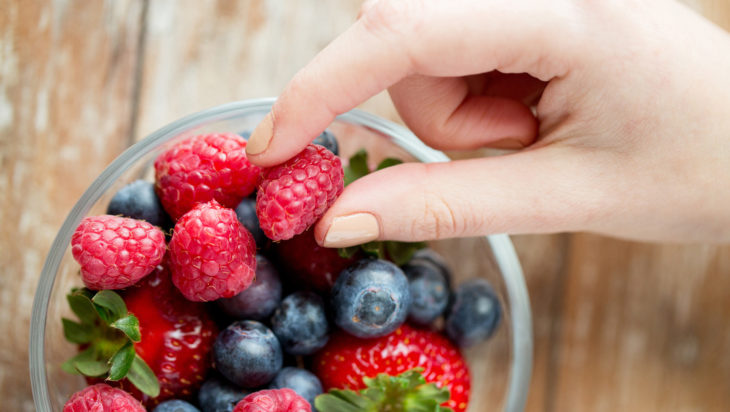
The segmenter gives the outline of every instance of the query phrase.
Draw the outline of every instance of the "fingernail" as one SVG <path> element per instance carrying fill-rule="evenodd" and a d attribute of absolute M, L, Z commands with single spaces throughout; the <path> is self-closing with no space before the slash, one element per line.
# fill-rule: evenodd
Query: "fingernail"
<path fill-rule="evenodd" d="M 262 120 L 252 133 L 246 145 L 246 153 L 252 155 L 263 153 L 269 146 L 273 135 L 273 124 L 270 112 Z"/>
<path fill-rule="evenodd" d="M 355 213 L 355 214 L 344 216 L 334 218 L 325 236 L 324 242 L 324 246 L 332 248 L 337 247 L 348 247 L 368 242 L 377 239 L 380 231 L 378 222 L 374 215 L 367 213 Z"/>

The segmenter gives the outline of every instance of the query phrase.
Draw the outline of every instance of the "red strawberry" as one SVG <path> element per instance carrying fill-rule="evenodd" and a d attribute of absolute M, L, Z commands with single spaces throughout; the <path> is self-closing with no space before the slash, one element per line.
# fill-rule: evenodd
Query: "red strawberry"
<path fill-rule="evenodd" d="M 468 404 L 470 388 L 470 380 L 468 368 L 460 353 L 446 337 L 432 331 L 416 329 L 404 324 L 392 334 L 373 339 L 359 339 L 341 331 L 332 335 L 329 342 L 314 358 L 313 371 L 320 379 L 324 389 L 345 388 L 356 390 L 366 388 L 362 378 L 373 378 L 382 373 L 392 376 L 417 368 L 423 368 L 423 376 L 426 382 L 433 383 L 440 387 L 450 389 L 450 399 L 443 404 L 457 412 L 464 412 Z"/>
<path fill-rule="evenodd" d="M 338 157 L 320 145 L 310 144 L 300 153 L 285 163 L 264 170 L 262 183 L 257 194 L 257 215 L 262 229 L 267 237 L 275 241 L 288 239 L 305 231 L 320 218 L 342 192 L 344 185 L 342 164 Z"/>
<path fill-rule="evenodd" d="M 81 275 L 85 285 L 93 290 L 112 289 L 121 289 L 132 285 L 148 274 L 161 262 L 165 252 L 165 237 L 160 229 L 144 221 L 116 216 L 102 215 L 83 219 L 72 236 L 72 254 L 81 266 Z"/>
<path fill-rule="evenodd" d="M 300 284 L 305 287 L 310 287 L 320 292 L 326 293 L 330 291 L 340 273 L 346 268 L 360 258 L 358 254 L 346 259 L 340 256 L 337 249 L 321 247 L 316 243 L 313 230 L 309 229 L 303 233 L 292 238 L 281 242 L 276 245 L 277 255 L 289 274 Z"/>
<path fill-rule="evenodd" d="M 244 198 L 253 192 L 259 180 L 260 168 L 250 163 L 245 154 L 246 141 L 240 136 L 228 133 L 195 136 L 178 142 L 158 157 L 155 162 L 156 189 L 163 206 L 173 219 L 177 219 L 198 203 L 204 203 L 214 199 L 226 207 L 233 208 Z"/>
<path fill-rule="evenodd" d="M 212 301 L 222 297 L 229 298 L 246 289 L 252 282 L 255 274 L 256 264 L 255 254 L 256 248 L 253 237 L 238 220 L 234 211 L 223 207 L 214 201 L 199 204 L 180 218 L 177 222 L 169 245 L 172 280 L 186 298 L 193 301 Z"/>
<path fill-rule="evenodd" d="M 242 399 L 234 408 L 232 412 L 311 412 L 311 405 L 303 398 L 291 389 L 283 388 L 285 389 L 278 389 L 262 390 L 251 394 Z"/>
<path fill-rule="evenodd" d="M 172 398 L 190 398 L 201 384 L 211 364 L 210 353 L 218 331 L 217 327 L 204 304 L 191 302 L 183 297 L 171 282 L 169 272 L 163 264 L 141 282 L 121 292 L 121 296 L 115 292 L 106 290 L 95 293 L 87 289 L 75 289 L 67 297 L 72 310 L 79 317 L 79 322 L 63 319 L 64 334 L 69 341 L 80 345 L 80 353 L 64 363 L 63 369 L 70 373 L 86 375 L 90 384 L 104 382 L 124 389 L 148 406 L 153 406 L 161 401 Z"/>
<path fill-rule="evenodd" d="M 128 393 L 120 389 L 114 388 L 105 384 L 98 384 L 84 388 L 80 391 L 73 394 L 64 406 L 63 412 L 145 412 L 145 408 L 132 396 Z"/>
<path fill-rule="evenodd" d="M 202 383 L 211 364 L 211 360 L 209 355 L 218 332 L 217 326 L 207 310 L 204 304 L 191 302 L 184 298 L 171 282 L 169 272 L 161 265 L 156 271 L 138 285 L 123 292 L 122 296 L 130 312 L 136 315 L 140 322 L 141 341 L 135 344 L 136 353 L 149 365 L 160 383 L 160 394 L 153 400 L 126 383 L 124 387 L 144 401 L 148 406 L 170 398 L 190 398 L 197 390 Z"/>

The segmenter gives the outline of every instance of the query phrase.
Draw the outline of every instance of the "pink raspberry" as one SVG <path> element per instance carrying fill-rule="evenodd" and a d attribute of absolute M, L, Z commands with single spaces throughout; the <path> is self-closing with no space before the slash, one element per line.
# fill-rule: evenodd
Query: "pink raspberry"
<path fill-rule="evenodd" d="M 121 289 L 131 286 L 150 273 L 162 261 L 165 251 L 165 236 L 160 229 L 144 221 L 109 215 L 102 215 L 84 218 L 78 226 L 71 239 L 72 253 L 76 261 L 80 263 L 82 279 L 87 287 L 94 290 L 111 289 Z"/>
<path fill-rule="evenodd" d="M 242 399 L 235 407 L 233 412 L 311 412 L 311 405 L 303 398 L 291 389 L 286 388 L 280 389 L 262 390 L 251 394 Z"/>
<path fill-rule="evenodd" d="M 180 218 L 176 223 L 170 245 L 170 267 L 174 284 L 189 301 L 212 301 L 222 297 L 229 298 L 241 292 L 251 284 L 255 274 L 256 264 L 255 253 L 256 249 L 253 237 L 238 220 L 234 211 L 223 207 L 214 200 L 207 203 L 199 204 Z"/>
<path fill-rule="evenodd" d="M 258 191 L 256 207 L 260 225 L 266 236 L 275 241 L 288 239 L 305 231 L 321 217 L 343 190 L 343 171 L 340 158 L 320 145 L 310 144 L 300 153 L 286 163 L 263 170 L 263 179 Z"/>
<path fill-rule="evenodd" d="M 204 203 L 214 199 L 226 207 L 233 208 L 244 198 L 254 191 L 260 179 L 260 168 L 250 163 L 245 154 L 246 141 L 240 136 L 230 133 L 220 133 L 195 136 L 176 143 L 156 159 L 155 164 L 156 191 L 164 208 L 175 221 L 197 203 Z"/>
<path fill-rule="evenodd" d="M 140 402 L 128 393 L 120 389 L 114 388 L 105 384 L 96 384 L 73 394 L 64 406 L 63 412 L 145 412 L 145 409 Z"/>

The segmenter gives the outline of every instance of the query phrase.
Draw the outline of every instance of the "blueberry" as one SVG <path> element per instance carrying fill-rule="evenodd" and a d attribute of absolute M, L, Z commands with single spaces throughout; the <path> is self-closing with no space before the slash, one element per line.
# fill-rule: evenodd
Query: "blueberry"
<path fill-rule="evenodd" d="M 326 130 L 311 142 L 317 144 L 323 146 L 336 155 L 339 155 L 339 148 L 338 143 L 334 135 L 330 131 Z"/>
<path fill-rule="evenodd" d="M 331 304 L 334 314 L 335 323 L 345 331 L 359 338 L 372 338 L 386 335 L 392 332 L 405 321 L 411 302 L 411 298 L 407 278 L 401 269 L 388 261 L 371 259 L 363 259 L 343 271 L 334 284 L 331 296 Z"/>
<path fill-rule="evenodd" d="M 292 355 L 311 355 L 323 347 L 327 343 L 329 328 L 323 300 L 315 293 L 304 291 L 298 291 L 284 298 L 279 306 L 275 311 L 271 319 L 272 330 L 279 340 L 285 352 Z"/>
<path fill-rule="evenodd" d="M 276 376 L 269 386 L 269 389 L 275 389 L 288 388 L 293 390 L 305 399 L 314 407 L 314 400 L 316 396 L 323 393 L 323 389 L 320 380 L 312 373 L 304 369 L 292 367 L 285 367 Z"/>
<path fill-rule="evenodd" d="M 246 289 L 234 297 L 225 299 L 220 299 L 216 302 L 224 312 L 235 319 L 242 319 L 262 321 L 270 316 L 279 304 L 282 296 L 282 287 L 279 275 L 276 269 L 269 260 L 262 256 L 257 254 L 256 259 L 257 264 L 255 278 L 254 282 Z"/>
<path fill-rule="evenodd" d="M 143 180 L 137 180 L 121 188 L 112 198 L 107 208 L 107 214 L 112 215 L 117 215 L 146 221 L 163 229 L 168 231 L 172 226 L 172 221 L 163 208 L 155 192 L 154 184 Z"/>
<path fill-rule="evenodd" d="M 443 257 L 436 252 L 432 249 L 428 248 L 424 248 L 416 251 L 409 263 L 413 264 L 417 263 L 424 262 L 430 263 L 436 266 L 440 270 L 447 280 L 450 286 L 451 284 L 452 275 L 450 269 Z"/>
<path fill-rule="evenodd" d="M 240 132 L 237 134 L 240 136 L 244 139 L 247 140 L 249 139 L 252 133 L 252 130 L 248 129 Z"/>
<path fill-rule="evenodd" d="M 268 244 L 268 239 L 265 235 L 260 226 L 259 220 L 256 213 L 256 203 L 255 199 L 250 197 L 244 199 L 236 206 L 235 211 L 239 222 L 253 235 L 257 248 L 262 248 Z"/>
<path fill-rule="evenodd" d="M 411 297 L 412 299 L 409 314 L 409 320 L 417 324 L 426 326 L 430 324 L 443 314 L 448 305 L 450 297 L 450 290 L 448 278 L 440 268 L 426 260 L 413 260 L 402 268 L 408 279 Z"/>
<path fill-rule="evenodd" d="M 198 393 L 198 403 L 203 412 L 231 412 L 237 403 L 251 392 L 240 388 L 232 384 L 223 378 L 216 375 L 214 375 L 203 383 Z"/>
<path fill-rule="evenodd" d="M 154 408 L 152 412 L 200 412 L 200 410 L 191 404 L 185 401 L 181 400 L 169 400 L 161 403 L 156 407 Z"/>
<path fill-rule="evenodd" d="M 225 377 L 235 384 L 244 388 L 255 388 L 269 383 L 282 367 L 283 358 L 280 343 L 272 331 L 258 321 L 236 321 L 221 332 L 214 343 L 213 356 L 216 369 Z"/>
<path fill-rule="evenodd" d="M 446 331 L 448 336 L 458 345 L 463 348 L 476 344 L 489 338 L 495 330 L 501 318 L 501 308 L 496 294 L 489 283 L 483 279 L 472 279 L 461 284 L 454 293 L 453 302 L 446 320 Z"/>

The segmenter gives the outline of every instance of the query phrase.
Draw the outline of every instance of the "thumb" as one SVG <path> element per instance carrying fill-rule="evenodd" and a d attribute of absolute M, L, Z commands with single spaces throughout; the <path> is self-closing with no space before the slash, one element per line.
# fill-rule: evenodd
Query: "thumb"
<path fill-rule="evenodd" d="M 377 240 L 419 241 L 483 235 L 495 233 L 544 233 L 585 229 L 601 208 L 606 198 L 596 181 L 598 174 L 592 174 L 589 163 L 565 151 L 574 149 L 548 147 L 504 156 L 440 163 L 408 163 L 390 167 L 366 176 L 350 184 L 314 228 L 317 242 L 327 247 L 345 247 Z"/>

